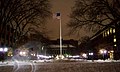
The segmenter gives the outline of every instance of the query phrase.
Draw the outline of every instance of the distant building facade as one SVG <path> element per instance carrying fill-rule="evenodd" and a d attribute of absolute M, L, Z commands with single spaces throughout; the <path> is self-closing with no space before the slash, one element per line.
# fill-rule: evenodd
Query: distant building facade
<path fill-rule="evenodd" d="M 98 35 L 92 37 L 88 43 L 89 50 L 88 49 L 88 53 L 90 51 L 93 51 L 95 55 L 95 57 L 99 58 L 98 59 L 102 57 L 102 55 L 100 53 L 100 49 L 104 49 L 107 50 L 107 54 L 106 52 L 105 56 L 107 60 L 108 58 L 117 60 L 120 59 L 120 29 L 116 28 L 108 28 L 103 31 L 99 32 L 99 34 L 96 34 Z"/>
<path fill-rule="evenodd" d="M 66 54 L 73 55 L 77 54 L 78 45 L 78 41 L 76 40 L 70 39 L 72 40 L 63 40 L 62 38 L 62 54 L 65 55 Z M 49 53 L 52 55 L 57 56 L 55 55 L 60 55 L 60 40 L 58 39 L 56 40 L 51 40 L 49 46 Z"/>

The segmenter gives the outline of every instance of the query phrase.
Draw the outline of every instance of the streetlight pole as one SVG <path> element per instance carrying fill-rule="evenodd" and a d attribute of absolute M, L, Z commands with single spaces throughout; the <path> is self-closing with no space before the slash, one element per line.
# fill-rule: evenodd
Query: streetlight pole
<path fill-rule="evenodd" d="M 100 52 L 102 55 L 104 61 L 106 59 L 105 55 L 107 54 L 107 50 L 103 49 L 101 49 Z"/>
<path fill-rule="evenodd" d="M 0 53 L 4 54 L 3 55 L 3 62 L 6 58 L 7 60 L 7 56 L 6 52 L 8 52 L 8 48 L 6 47 L 4 48 L 0 48 Z"/>

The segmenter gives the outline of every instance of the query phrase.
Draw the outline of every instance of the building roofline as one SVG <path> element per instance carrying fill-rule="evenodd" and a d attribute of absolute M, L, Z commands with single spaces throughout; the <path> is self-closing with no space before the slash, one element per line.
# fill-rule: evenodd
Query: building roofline
<path fill-rule="evenodd" d="M 104 28 L 100 30 L 91 37 L 90 36 L 90 40 L 92 40 L 98 36 L 102 33 L 107 29 L 110 27 L 107 26 L 105 27 Z"/>

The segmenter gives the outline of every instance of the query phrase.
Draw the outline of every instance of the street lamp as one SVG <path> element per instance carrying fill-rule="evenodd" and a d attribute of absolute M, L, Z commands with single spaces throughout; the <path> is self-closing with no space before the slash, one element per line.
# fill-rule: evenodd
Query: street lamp
<path fill-rule="evenodd" d="M 3 48 L 0 48 L 0 52 L 3 52 Z"/>
<path fill-rule="evenodd" d="M 91 56 L 93 56 L 93 52 L 92 52 L 88 54 Z"/>
<path fill-rule="evenodd" d="M 0 48 L 0 52 L 7 52 L 8 50 L 8 48 L 6 47 L 4 48 Z"/>
<path fill-rule="evenodd" d="M 94 56 L 93 58 L 94 53 L 92 52 L 91 52 L 87 55 L 89 55 L 90 59 L 92 59 L 93 62 L 94 60 Z"/>
<path fill-rule="evenodd" d="M 26 56 L 27 54 L 27 52 L 25 51 L 20 51 L 19 55 L 20 54 L 22 56 Z"/>
<path fill-rule="evenodd" d="M 45 57 L 46 55 L 46 50 L 45 46 L 42 46 L 42 52 L 43 50 Z"/>
<path fill-rule="evenodd" d="M 5 47 L 4 50 L 4 52 L 7 52 L 8 50 L 9 49 Z"/>
<path fill-rule="evenodd" d="M 105 59 L 105 55 L 107 54 L 107 50 L 105 49 L 101 49 L 99 50 L 100 54 L 104 55 L 103 56 L 104 61 Z"/>
<path fill-rule="evenodd" d="M 81 55 L 85 58 L 87 58 L 87 54 L 85 53 L 84 53 Z"/>
<path fill-rule="evenodd" d="M 2 52 L 3 56 L 3 62 L 6 58 L 7 60 L 7 53 L 5 53 L 9 50 L 8 49 L 7 47 L 3 48 L 0 48 L 0 52 Z"/>
<path fill-rule="evenodd" d="M 46 50 L 45 46 L 42 46 L 42 52 L 43 50 L 42 54 L 43 52 L 45 57 L 46 55 Z M 46 58 L 44 58 L 45 60 L 46 62 Z"/>

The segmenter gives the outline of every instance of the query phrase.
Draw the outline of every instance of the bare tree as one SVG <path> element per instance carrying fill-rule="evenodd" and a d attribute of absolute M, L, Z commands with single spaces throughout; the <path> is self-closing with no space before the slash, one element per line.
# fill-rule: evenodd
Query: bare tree
<path fill-rule="evenodd" d="M 70 33 L 74 33 L 77 32 L 83 28 L 90 31 L 96 32 L 106 27 L 106 28 L 109 27 L 119 27 L 120 25 L 120 0 L 76 0 L 75 3 L 74 7 L 72 9 L 72 13 L 70 15 L 71 20 L 70 21 L 68 24 L 68 28 L 69 27 L 71 28 Z"/>
<path fill-rule="evenodd" d="M 80 38 L 82 39 L 78 40 L 82 43 L 87 43 L 88 40 L 89 42 L 89 36 L 85 36 L 83 37 Z"/>
<path fill-rule="evenodd" d="M 13 32 L 13 34 L 15 41 L 19 40 L 22 36 L 26 35 L 29 31 L 30 34 L 31 29 L 34 29 L 32 28 L 36 29 L 40 30 L 40 29 L 45 23 L 46 17 L 47 19 L 50 15 L 50 5 L 48 0 L 0 0 L 0 22 L 1 30 L 0 32 L 3 33 L 5 28 L 6 28 L 7 25 L 9 25 Z"/>

